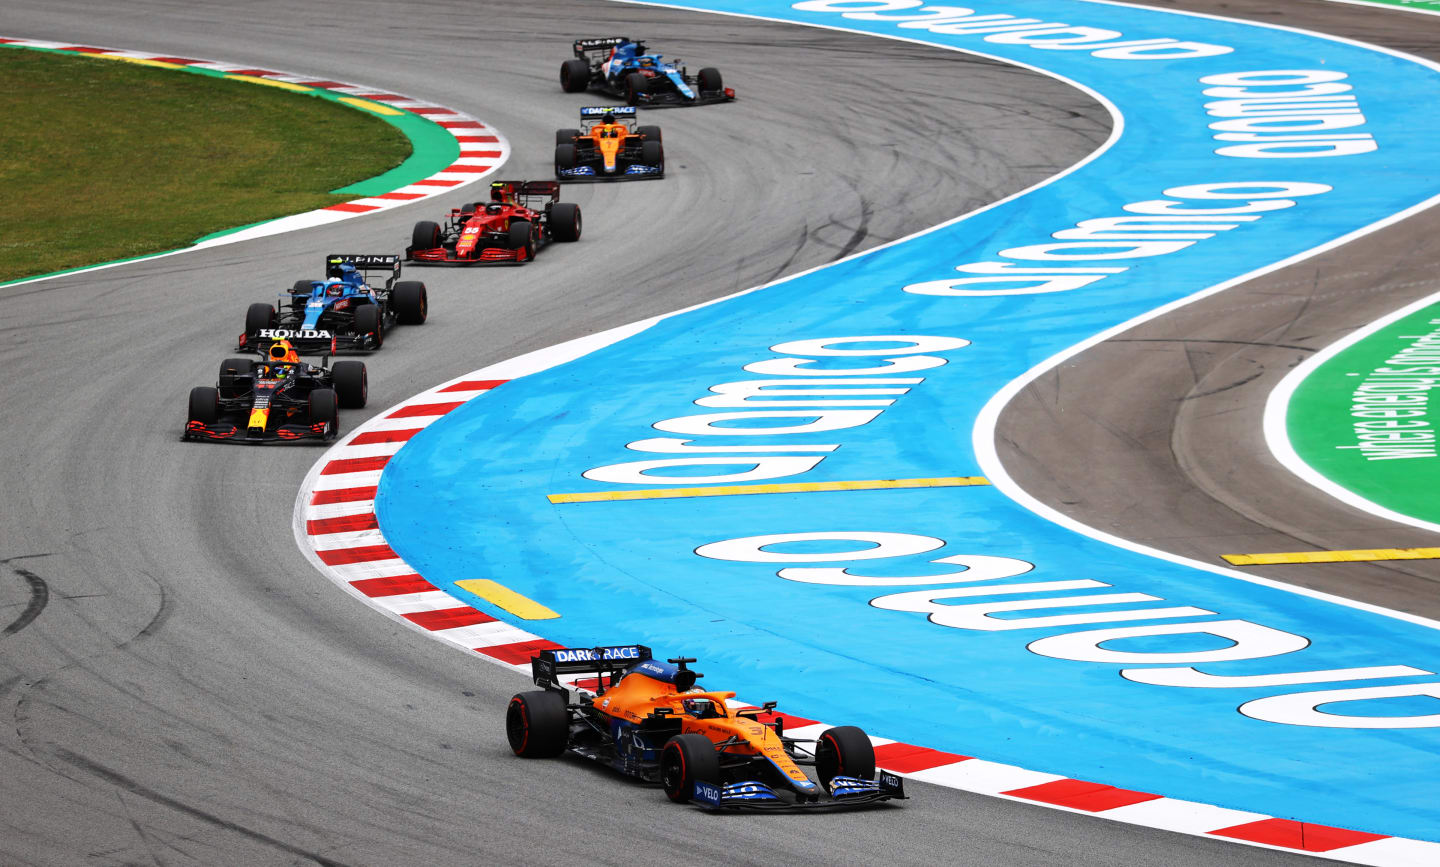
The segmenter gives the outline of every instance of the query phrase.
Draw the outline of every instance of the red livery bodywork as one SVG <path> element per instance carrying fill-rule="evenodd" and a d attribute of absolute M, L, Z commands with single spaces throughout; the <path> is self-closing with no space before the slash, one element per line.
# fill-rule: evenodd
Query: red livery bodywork
<path fill-rule="evenodd" d="M 498 181 L 492 183 L 490 201 L 473 203 L 452 209 L 443 222 L 421 221 L 414 226 L 411 245 L 406 249 L 406 260 L 423 264 L 522 264 L 531 261 L 539 251 L 553 241 L 576 241 L 582 231 L 579 205 L 559 202 L 560 185 L 552 181 Z"/>

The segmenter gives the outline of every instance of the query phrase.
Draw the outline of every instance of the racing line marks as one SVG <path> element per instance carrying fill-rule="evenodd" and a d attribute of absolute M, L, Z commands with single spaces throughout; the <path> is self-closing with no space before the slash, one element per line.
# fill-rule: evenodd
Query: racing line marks
<path fill-rule="evenodd" d="M 1303 552 L 1240 554 L 1226 554 L 1221 557 L 1233 565 L 1278 565 L 1399 560 L 1440 559 L 1440 547 L 1361 549 Z"/>

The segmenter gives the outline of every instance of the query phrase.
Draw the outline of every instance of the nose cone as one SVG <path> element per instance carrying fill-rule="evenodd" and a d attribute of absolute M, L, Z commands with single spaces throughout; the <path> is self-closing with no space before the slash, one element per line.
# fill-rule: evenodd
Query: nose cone
<path fill-rule="evenodd" d="M 822 793 L 821 787 L 817 784 L 808 780 L 802 781 L 793 781 L 794 788 L 800 793 L 810 795 L 817 795 Z"/>

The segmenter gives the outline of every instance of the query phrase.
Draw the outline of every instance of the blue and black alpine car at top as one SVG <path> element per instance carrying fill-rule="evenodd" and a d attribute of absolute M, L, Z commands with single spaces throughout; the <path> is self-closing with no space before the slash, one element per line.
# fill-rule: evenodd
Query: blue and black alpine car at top
<path fill-rule="evenodd" d="M 428 314 L 428 298 L 424 282 L 399 280 L 401 269 L 400 257 L 393 255 L 361 254 L 335 254 L 326 257 L 326 277 L 321 280 L 297 280 L 287 295 L 281 296 L 275 305 L 259 302 L 249 305 L 238 349 L 262 353 L 275 340 L 286 339 L 302 353 L 334 353 L 340 350 L 370 351 L 381 348 L 386 330 L 396 324 L 424 324 Z"/>
<path fill-rule="evenodd" d="M 591 89 L 625 99 L 628 104 L 649 107 L 701 104 L 734 100 L 735 90 L 723 86 L 722 76 L 717 68 L 707 67 L 692 77 L 679 60 L 663 61 L 659 53 L 648 53 L 644 44 L 625 37 L 577 39 L 573 46 L 575 57 L 562 63 L 560 78 L 563 91 L 576 93 Z"/>

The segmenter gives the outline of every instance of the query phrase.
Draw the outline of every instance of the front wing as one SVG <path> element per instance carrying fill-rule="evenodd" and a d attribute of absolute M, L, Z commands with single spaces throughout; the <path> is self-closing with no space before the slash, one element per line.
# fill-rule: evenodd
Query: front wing
<path fill-rule="evenodd" d="M 181 439 L 188 441 L 211 441 L 248 444 L 259 444 L 279 442 L 294 442 L 307 439 L 329 440 L 339 431 L 332 430 L 329 422 L 298 424 L 281 424 L 257 434 L 246 428 L 243 421 L 226 418 L 222 418 L 208 425 L 192 419 L 187 423 Z"/>
<path fill-rule="evenodd" d="M 725 784 L 715 784 L 697 781 L 694 790 L 694 803 L 709 810 L 774 812 L 793 811 L 840 811 L 870 806 L 893 799 L 905 799 L 902 777 L 882 769 L 877 781 L 851 777 L 836 777 L 831 782 L 831 793 L 826 799 L 800 800 L 788 791 L 783 793 L 762 782 L 748 781 Z"/>
<path fill-rule="evenodd" d="M 451 250 L 443 247 L 426 250 L 407 248 L 406 255 L 407 260 L 415 264 L 430 265 L 515 265 L 524 264 L 531 259 L 523 258 L 524 250 L 493 247 L 481 248 L 471 257 L 459 257 Z"/>

